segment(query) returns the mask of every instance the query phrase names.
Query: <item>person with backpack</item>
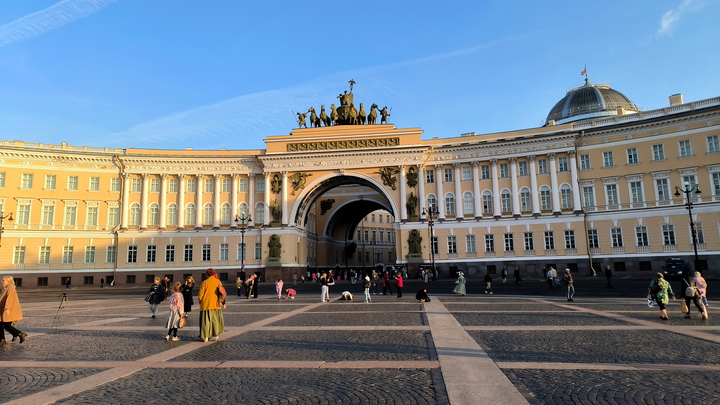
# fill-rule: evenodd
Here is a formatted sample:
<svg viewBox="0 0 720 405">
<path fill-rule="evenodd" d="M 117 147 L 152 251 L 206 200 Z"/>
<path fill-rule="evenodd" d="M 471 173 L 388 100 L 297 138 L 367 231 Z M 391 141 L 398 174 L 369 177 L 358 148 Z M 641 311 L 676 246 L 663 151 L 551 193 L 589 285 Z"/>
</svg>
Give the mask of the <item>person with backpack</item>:
<svg viewBox="0 0 720 405">
<path fill-rule="evenodd" d="M 158 306 L 161 302 L 165 300 L 166 293 L 165 289 L 161 283 L 160 277 L 155 277 L 153 285 L 150 288 L 148 292 L 148 296 L 146 300 L 149 304 L 152 315 L 152 318 L 156 318 L 157 314 Z"/>
<path fill-rule="evenodd" d="M 670 296 L 674 301 L 676 298 L 669 282 L 664 279 L 664 275 L 660 272 L 656 274 L 656 278 L 652 280 L 648 288 L 648 296 L 652 298 L 657 304 L 660 310 L 661 314 L 660 318 L 663 320 L 668 320 L 668 314 L 665 306 L 669 301 Z"/>
<path fill-rule="evenodd" d="M 224 332 L 224 319 L 222 310 L 226 308 L 225 301 L 227 294 L 214 269 L 210 268 L 205 272 L 207 277 L 202 283 L 198 292 L 198 299 L 200 307 L 199 327 L 200 331 L 200 337 L 205 343 L 209 340 L 218 340 L 220 334 Z"/>
</svg>

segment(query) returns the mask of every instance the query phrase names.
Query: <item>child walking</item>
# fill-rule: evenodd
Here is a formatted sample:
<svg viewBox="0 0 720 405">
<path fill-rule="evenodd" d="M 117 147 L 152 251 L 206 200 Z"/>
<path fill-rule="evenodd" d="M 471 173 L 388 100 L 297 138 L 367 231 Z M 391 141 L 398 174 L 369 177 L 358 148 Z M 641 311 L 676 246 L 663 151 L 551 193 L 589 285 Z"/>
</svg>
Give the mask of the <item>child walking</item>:
<svg viewBox="0 0 720 405">
<path fill-rule="evenodd" d="M 180 282 L 176 282 L 172 289 L 172 294 L 169 298 L 169 312 L 166 323 L 166 327 L 168 330 L 165 340 L 169 340 L 176 341 L 180 340 L 177 333 L 181 319 L 184 317 L 184 298 L 182 294 L 182 285 Z"/>
</svg>

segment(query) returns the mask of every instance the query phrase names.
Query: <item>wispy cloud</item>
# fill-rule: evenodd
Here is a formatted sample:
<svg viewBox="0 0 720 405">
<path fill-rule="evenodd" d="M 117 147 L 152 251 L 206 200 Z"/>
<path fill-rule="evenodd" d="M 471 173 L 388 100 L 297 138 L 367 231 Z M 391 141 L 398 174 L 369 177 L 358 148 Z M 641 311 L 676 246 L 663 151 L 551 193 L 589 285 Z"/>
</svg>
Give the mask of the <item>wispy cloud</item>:
<svg viewBox="0 0 720 405">
<path fill-rule="evenodd" d="M 118 0 L 63 0 L 51 6 L 13 21 L 0 27 L 0 48 L 16 42 L 36 37 L 44 33 L 63 26 L 88 16 Z"/>
<path fill-rule="evenodd" d="M 680 19 L 684 17 L 689 12 L 696 11 L 702 7 L 702 3 L 695 0 L 683 0 L 679 6 L 664 13 L 660 22 L 660 27 L 657 33 L 660 35 L 670 35 Z"/>
</svg>

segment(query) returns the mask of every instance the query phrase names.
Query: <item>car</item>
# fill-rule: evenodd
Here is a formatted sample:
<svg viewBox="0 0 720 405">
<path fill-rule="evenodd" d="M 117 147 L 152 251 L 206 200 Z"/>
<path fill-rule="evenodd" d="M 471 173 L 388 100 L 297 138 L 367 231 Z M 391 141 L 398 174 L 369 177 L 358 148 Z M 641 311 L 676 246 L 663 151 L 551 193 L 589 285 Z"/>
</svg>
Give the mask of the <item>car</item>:
<svg viewBox="0 0 720 405">
<path fill-rule="evenodd" d="M 688 267 L 684 260 L 680 258 L 667 258 L 664 271 L 664 275 L 666 279 L 681 279 L 684 271 L 686 271 Z"/>
</svg>

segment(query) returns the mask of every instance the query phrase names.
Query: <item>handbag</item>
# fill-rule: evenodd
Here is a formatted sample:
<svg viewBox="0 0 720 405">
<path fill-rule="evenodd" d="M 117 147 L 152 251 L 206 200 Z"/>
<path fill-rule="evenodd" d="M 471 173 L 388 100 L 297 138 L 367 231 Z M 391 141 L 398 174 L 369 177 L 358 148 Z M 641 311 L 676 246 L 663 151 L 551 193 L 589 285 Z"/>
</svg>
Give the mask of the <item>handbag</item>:
<svg viewBox="0 0 720 405">
<path fill-rule="evenodd" d="M 178 328 L 182 328 L 186 326 L 186 317 L 184 316 L 183 315 L 180 319 L 178 324 Z"/>
<path fill-rule="evenodd" d="M 695 297 L 698 291 L 696 286 L 692 286 L 686 281 L 688 280 L 683 279 L 688 286 L 685 289 L 685 296 L 688 297 Z"/>
<path fill-rule="evenodd" d="M 143 299 L 147 302 L 149 302 L 152 297 L 152 295 L 155 293 L 150 292 L 152 293 L 150 293 Z"/>
</svg>

